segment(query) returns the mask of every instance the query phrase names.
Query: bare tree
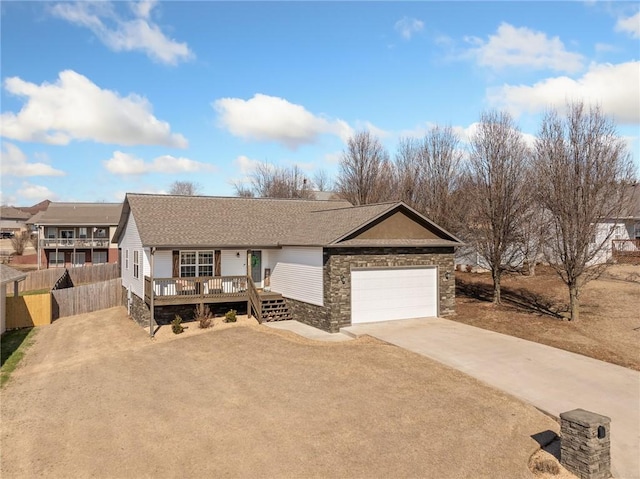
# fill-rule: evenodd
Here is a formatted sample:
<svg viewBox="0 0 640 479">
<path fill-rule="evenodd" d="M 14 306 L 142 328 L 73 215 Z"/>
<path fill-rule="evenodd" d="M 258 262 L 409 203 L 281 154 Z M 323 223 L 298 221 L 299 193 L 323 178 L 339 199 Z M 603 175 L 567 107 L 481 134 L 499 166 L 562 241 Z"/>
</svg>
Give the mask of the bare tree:
<svg viewBox="0 0 640 479">
<path fill-rule="evenodd" d="M 176 181 L 171 184 L 169 194 L 175 195 L 194 196 L 200 194 L 201 186 L 197 183 L 189 181 Z"/>
<path fill-rule="evenodd" d="M 472 241 L 480 254 L 488 264 L 492 274 L 494 294 L 493 301 L 497 304 L 501 302 L 501 278 L 504 271 L 511 268 L 518 260 L 517 240 L 528 201 L 525 186 L 529 152 L 522 135 L 510 115 L 504 112 L 491 111 L 481 114 L 477 132 L 471 137 L 468 169 L 469 182 L 467 206 L 470 212 L 470 229 L 467 236 L 468 240 Z"/>
<path fill-rule="evenodd" d="M 414 138 L 401 138 L 398 145 L 395 158 L 396 182 L 395 182 L 398 199 L 421 212 L 427 214 L 424 210 L 424 200 L 426 176 L 424 169 L 424 157 L 421 142 Z"/>
<path fill-rule="evenodd" d="M 605 218 L 619 218 L 628 206 L 630 198 L 628 184 L 634 180 L 633 164 L 625 146 L 625 142 L 617 133 L 614 122 L 603 114 L 599 107 L 586 107 L 581 101 L 567 105 L 567 113 L 563 116 L 556 111 L 549 111 L 544 117 L 535 147 L 535 167 L 539 174 L 538 200 L 550 214 L 552 238 L 549 245 L 549 261 L 568 288 L 570 301 L 570 320 L 579 320 L 579 299 L 581 288 L 601 272 L 598 259 L 608 245 L 613 234 L 613 228 L 597 226 Z"/>
<path fill-rule="evenodd" d="M 393 186 L 394 178 L 394 166 L 390 163 L 388 153 L 378 138 L 367 131 L 361 131 L 348 139 L 346 148 L 343 152 L 340 163 L 340 171 L 336 180 L 336 187 L 338 195 L 356 205 L 380 202 L 388 200 L 396 192 Z"/>
<path fill-rule="evenodd" d="M 20 232 L 16 232 L 14 236 L 10 240 L 12 246 L 17 256 L 22 256 L 25 249 L 29 243 L 30 237 L 30 233 L 26 231 L 22 231 Z"/>
<path fill-rule="evenodd" d="M 283 167 L 278 167 L 265 162 L 257 165 L 254 171 L 250 176 L 250 181 L 249 185 L 238 183 L 234 185 L 237 195 L 247 197 L 294 198 L 301 198 L 308 199 L 313 198 L 313 192 L 310 183 L 297 165 L 289 168 Z"/>
<path fill-rule="evenodd" d="M 316 171 L 313 178 L 313 183 L 315 187 L 318 191 L 330 191 L 332 188 L 331 179 L 329 175 L 325 170 L 321 169 Z"/>
</svg>

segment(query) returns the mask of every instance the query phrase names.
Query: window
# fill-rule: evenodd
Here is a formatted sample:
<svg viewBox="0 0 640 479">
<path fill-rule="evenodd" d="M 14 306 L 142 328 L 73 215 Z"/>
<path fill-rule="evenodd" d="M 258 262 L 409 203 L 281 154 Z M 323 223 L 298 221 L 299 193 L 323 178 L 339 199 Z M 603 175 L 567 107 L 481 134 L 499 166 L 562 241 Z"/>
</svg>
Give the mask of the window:
<svg viewBox="0 0 640 479">
<path fill-rule="evenodd" d="M 635 232 L 634 236 L 636 240 L 640 240 L 640 222 L 639 222 L 635 224 Z"/>
<path fill-rule="evenodd" d="M 49 255 L 49 267 L 64 267 L 64 252 L 50 252 Z"/>
<path fill-rule="evenodd" d="M 180 277 L 189 277 L 214 276 L 214 251 L 184 251 L 180 253 Z"/>
<path fill-rule="evenodd" d="M 80 227 L 78 230 L 78 238 L 82 239 L 86 239 L 87 237 L 87 228 L 85 227 Z"/>
<path fill-rule="evenodd" d="M 49 239 L 54 239 L 56 238 L 57 228 L 53 227 L 46 227 L 45 233 L 45 237 Z"/>
<path fill-rule="evenodd" d="M 138 250 L 134 250 L 133 255 L 133 274 L 134 278 L 139 278 L 139 252 Z"/>
<path fill-rule="evenodd" d="M 84 266 L 85 262 L 85 255 L 84 251 L 79 253 L 73 253 L 72 256 L 72 263 L 73 267 Z"/>
<path fill-rule="evenodd" d="M 94 237 L 97 238 L 106 238 L 107 236 L 107 229 L 103 227 L 99 227 L 101 228 L 95 228 L 95 232 Z"/>
<path fill-rule="evenodd" d="M 107 263 L 107 252 L 105 251 L 94 251 L 93 254 L 92 263 L 95 264 L 102 264 Z"/>
<path fill-rule="evenodd" d="M 74 234 L 74 230 L 61 230 L 60 233 L 60 238 L 62 238 L 61 244 L 72 245 L 73 243 Z"/>
<path fill-rule="evenodd" d="M 125 249 L 125 270 L 129 270 L 129 250 L 127 249 Z"/>
</svg>

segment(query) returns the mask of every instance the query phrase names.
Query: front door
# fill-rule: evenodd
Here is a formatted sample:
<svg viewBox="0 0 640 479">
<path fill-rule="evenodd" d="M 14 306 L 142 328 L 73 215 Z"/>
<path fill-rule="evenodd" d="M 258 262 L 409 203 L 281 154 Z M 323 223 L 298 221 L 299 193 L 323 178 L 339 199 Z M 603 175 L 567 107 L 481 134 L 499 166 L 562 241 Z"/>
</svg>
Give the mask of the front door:
<svg viewBox="0 0 640 479">
<path fill-rule="evenodd" d="M 253 250 L 251 254 L 251 275 L 253 282 L 257 284 L 262 281 L 261 266 L 261 251 L 257 251 Z"/>
</svg>

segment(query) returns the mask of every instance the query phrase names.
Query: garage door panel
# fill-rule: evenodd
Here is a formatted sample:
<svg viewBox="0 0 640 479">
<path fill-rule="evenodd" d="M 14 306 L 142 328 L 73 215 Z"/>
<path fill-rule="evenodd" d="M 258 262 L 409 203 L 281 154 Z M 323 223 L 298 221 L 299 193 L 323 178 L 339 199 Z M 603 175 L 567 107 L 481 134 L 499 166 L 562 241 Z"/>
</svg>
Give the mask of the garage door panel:
<svg viewBox="0 0 640 479">
<path fill-rule="evenodd" d="M 374 269 L 352 270 L 351 286 L 352 306 L 352 324 L 424 317 L 437 315 L 438 296 L 437 291 L 437 268 Z"/>
</svg>

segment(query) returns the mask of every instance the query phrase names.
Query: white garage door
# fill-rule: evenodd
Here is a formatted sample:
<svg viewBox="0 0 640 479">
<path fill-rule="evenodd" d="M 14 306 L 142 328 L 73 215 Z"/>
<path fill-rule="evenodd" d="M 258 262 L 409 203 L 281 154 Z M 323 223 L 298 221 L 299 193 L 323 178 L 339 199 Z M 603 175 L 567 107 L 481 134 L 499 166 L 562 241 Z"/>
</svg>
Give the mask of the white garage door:
<svg viewBox="0 0 640 479">
<path fill-rule="evenodd" d="M 437 282 L 437 267 L 428 268 L 368 269 L 355 269 L 351 271 L 351 290 L 352 324 L 364 323 L 413 318 L 437 316 L 438 303 Z"/>
</svg>

